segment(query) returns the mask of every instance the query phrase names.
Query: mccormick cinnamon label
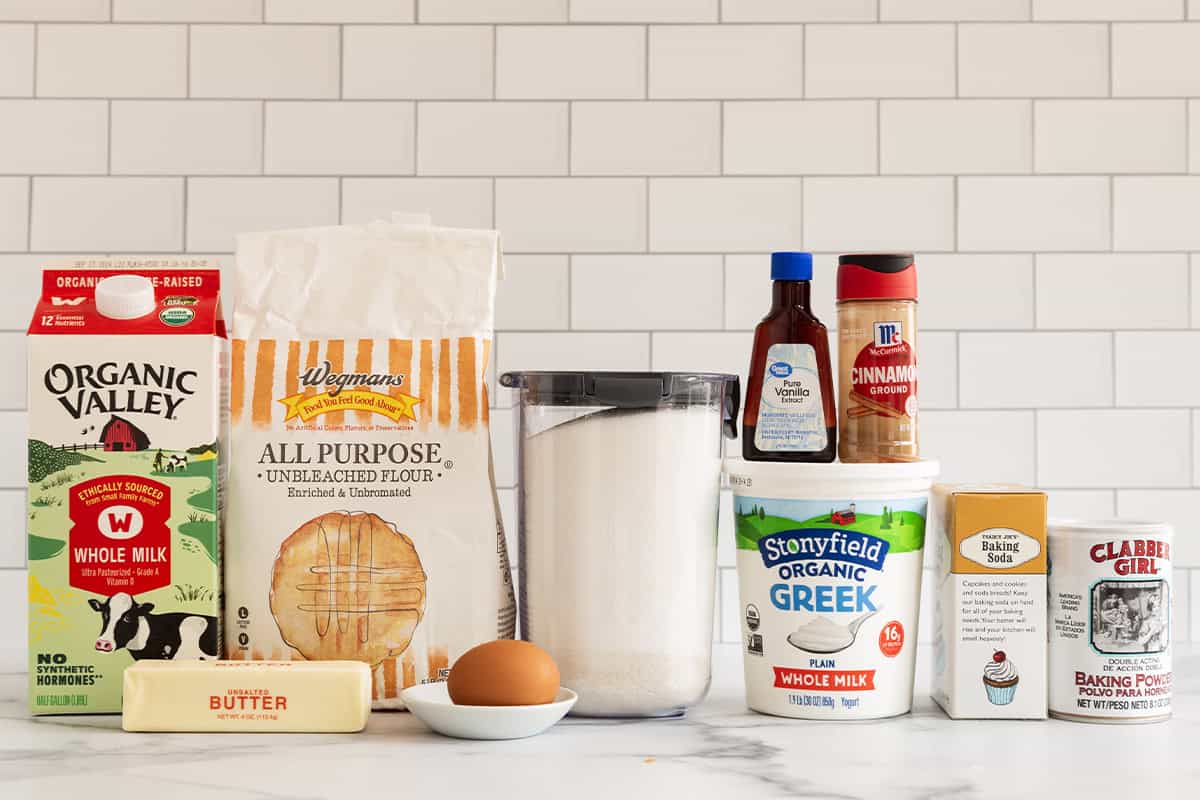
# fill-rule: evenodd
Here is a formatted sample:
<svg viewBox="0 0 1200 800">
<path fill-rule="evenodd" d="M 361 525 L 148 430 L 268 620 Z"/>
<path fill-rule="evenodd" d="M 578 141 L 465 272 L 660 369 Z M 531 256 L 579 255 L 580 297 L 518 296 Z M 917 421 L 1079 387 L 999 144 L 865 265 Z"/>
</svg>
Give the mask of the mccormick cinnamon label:
<svg viewBox="0 0 1200 800">
<path fill-rule="evenodd" d="M 1050 526 L 1049 628 L 1049 712 L 1054 716 L 1083 721 L 1116 722 L 1149 722 L 1167 718 L 1171 712 L 1172 682 L 1172 528 L 1162 524 L 1115 521 L 1099 523 L 1067 523 Z"/>
<path fill-rule="evenodd" d="M 224 462 L 221 454 L 225 335 L 219 300 L 219 271 L 188 263 L 90 261 L 71 268 L 46 270 L 28 338 L 28 502 L 30 707 L 33 714 L 120 712 L 123 670 L 138 660 L 216 659 L 219 654 L 220 499 Z M 115 275 L 138 276 L 154 288 L 143 314 L 123 320 L 104 315 L 96 303 L 96 285 Z"/>
<path fill-rule="evenodd" d="M 872 340 L 858 352 L 850 372 L 851 400 L 867 412 L 894 417 L 916 417 L 916 401 L 917 368 L 915 350 L 906 335 L 904 320 L 874 321 L 872 328 Z"/>
</svg>

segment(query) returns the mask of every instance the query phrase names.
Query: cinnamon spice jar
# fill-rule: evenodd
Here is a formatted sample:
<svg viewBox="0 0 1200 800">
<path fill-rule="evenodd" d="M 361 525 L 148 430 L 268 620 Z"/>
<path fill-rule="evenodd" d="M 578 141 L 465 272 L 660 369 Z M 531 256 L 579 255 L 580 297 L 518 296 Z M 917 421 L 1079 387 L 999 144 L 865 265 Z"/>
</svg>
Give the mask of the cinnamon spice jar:
<svg viewBox="0 0 1200 800">
<path fill-rule="evenodd" d="M 839 356 L 839 457 L 844 462 L 902 462 L 919 460 L 916 338 L 917 330 L 916 307 L 917 303 L 916 270 L 912 253 L 865 253 L 839 256 L 837 285 Z"/>
</svg>

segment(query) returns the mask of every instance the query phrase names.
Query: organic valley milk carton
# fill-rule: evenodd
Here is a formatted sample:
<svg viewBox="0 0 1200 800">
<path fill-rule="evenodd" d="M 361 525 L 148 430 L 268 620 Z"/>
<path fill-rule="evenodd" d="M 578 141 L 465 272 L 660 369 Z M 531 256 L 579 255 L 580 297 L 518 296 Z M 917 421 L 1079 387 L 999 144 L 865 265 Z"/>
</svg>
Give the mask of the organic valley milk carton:
<svg viewBox="0 0 1200 800">
<path fill-rule="evenodd" d="M 219 656 L 220 492 L 225 459 L 220 447 L 224 402 L 226 338 L 219 302 L 219 272 L 213 268 L 127 269 L 106 269 L 50 269 L 44 273 L 42 294 L 28 332 L 28 510 L 30 707 L 33 714 L 120 712 L 123 668 L 141 659 L 214 659 Z"/>
<path fill-rule="evenodd" d="M 953 718 L 1001 719 L 1005 718 L 1044 719 L 1047 715 L 1047 604 L 1046 495 L 1023 487 L 1002 485 L 958 486 L 941 484 L 934 486 L 931 503 L 937 546 L 937 584 L 933 699 Z"/>
</svg>

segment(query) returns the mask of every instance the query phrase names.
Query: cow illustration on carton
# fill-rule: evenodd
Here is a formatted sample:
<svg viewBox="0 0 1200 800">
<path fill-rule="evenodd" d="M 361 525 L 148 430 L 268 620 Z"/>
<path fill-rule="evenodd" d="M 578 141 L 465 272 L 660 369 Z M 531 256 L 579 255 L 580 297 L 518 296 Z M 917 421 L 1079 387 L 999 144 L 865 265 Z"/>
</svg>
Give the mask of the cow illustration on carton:
<svg viewBox="0 0 1200 800">
<path fill-rule="evenodd" d="M 95 650 L 109 653 L 125 648 L 135 660 L 150 659 L 172 660 L 177 659 L 211 660 L 219 657 L 217 617 L 182 613 L 151 614 L 155 605 L 149 602 L 139 603 L 129 594 L 119 593 L 101 602 L 92 597 L 88 602 L 89 606 L 102 616 L 101 635 L 95 640 Z"/>
</svg>

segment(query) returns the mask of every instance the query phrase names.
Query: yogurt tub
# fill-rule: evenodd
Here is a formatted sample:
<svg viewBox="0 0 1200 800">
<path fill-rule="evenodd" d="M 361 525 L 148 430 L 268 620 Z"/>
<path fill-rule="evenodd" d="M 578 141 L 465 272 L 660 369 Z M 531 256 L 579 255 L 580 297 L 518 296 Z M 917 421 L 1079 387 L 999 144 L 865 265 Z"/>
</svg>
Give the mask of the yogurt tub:
<svg viewBox="0 0 1200 800">
<path fill-rule="evenodd" d="M 740 599 L 739 609 L 748 707 L 761 713 L 807 719 L 869 719 L 909 713 L 912 704 L 926 517 L 930 486 L 939 469 L 936 461 L 883 464 L 803 464 L 756 462 L 730 457 L 724 464 L 733 492 Z"/>
</svg>

